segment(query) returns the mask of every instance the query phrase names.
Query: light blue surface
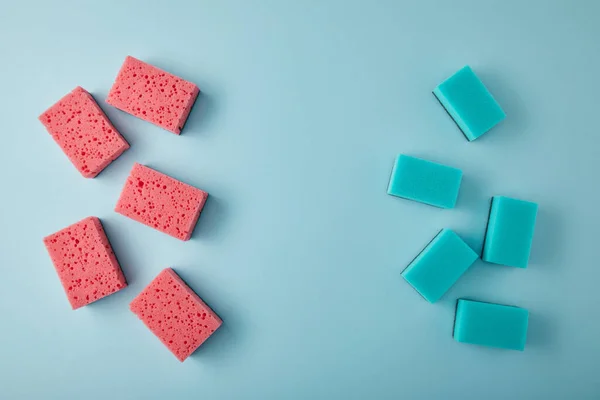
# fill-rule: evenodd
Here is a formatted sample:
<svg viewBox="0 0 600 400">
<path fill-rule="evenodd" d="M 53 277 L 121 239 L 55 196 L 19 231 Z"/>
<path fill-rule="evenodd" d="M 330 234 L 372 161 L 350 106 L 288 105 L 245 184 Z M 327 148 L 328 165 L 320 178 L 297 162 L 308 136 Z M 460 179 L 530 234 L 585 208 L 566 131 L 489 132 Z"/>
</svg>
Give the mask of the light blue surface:
<svg viewBox="0 0 600 400">
<path fill-rule="evenodd" d="M 523 351 L 526 345 L 528 322 L 528 310 L 517 307 L 460 299 L 457 303 L 457 307 L 454 332 L 454 337 L 458 342 Z"/>
<path fill-rule="evenodd" d="M 430 303 L 437 302 L 468 269 L 474 263 L 478 256 L 457 234 L 448 229 L 443 229 L 421 252 L 402 273 L 405 280 Z"/>
<path fill-rule="evenodd" d="M 453 208 L 456 203 L 459 192 L 462 176 L 462 172 L 458 169 L 430 161 L 405 155 L 398 155 L 392 171 L 388 188 L 388 194 L 408 199 L 443 208 Z"/>
<path fill-rule="evenodd" d="M 481 80 L 469 66 L 465 66 L 434 89 L 434 94 L 465 135 L 469 141 L 473 141 L 491 129 L 506 117 L 505 113 Z"/>
<path fill-rule="evenodd" d="M 491 208 L 483 250 L 482 259 L 487 262 L 522 268 L 526 268 L 529 260 L 534 234 L 538 205 L 532 202 L 501 196 L 494 196 L 491 203 Z"/>
<path fill-rule="evenodd" d="M 9 0 L 0 2 L 1 142 L 0 250 L 2 254 L 0 288 L 0 399 L 153 399 L 458 399 L 595 399 L 600 395 L 600 323 L 598 319 L 598 238 L 600 190 L 597 181 L 600 146 L 597 121 L 600 24 L 600 1 L 455 1 L 339 0 L 173 1 L 167 6 L 147 1 L 62 2 Z M 56 146 L 36 116 L 79 83 L 102 101 L 128 53 L 195 81 L 204 91 L 180 137 L 103 104 L 103 108 L 133 147 L 95 179 L 83 179 Z M 492 196 L 499 193 L 540 203 L 529 267 L 525 270 L 477 262 L 438 303 L 430 305 L 403 281 L 400 273 L 438 229 L 450 227 L 480 253 Z M 42 242 L 42 237 L 90 214 L 101 218 L 131 286 L 80 311 L 70 310 Z M 225 321 L 221 330 L 185 363 L 180 364 L 133 315 L 126 305 L 159 271 L 171 265 Z M 164 171 L 211 193 L 191 242 L 182 242 L 112 212 L 124 182 L 135 160 Z M 527 351 L 520 353 L 459 344 L 451 338 L 457 297 L 518 305 L 530 311 Z M 432 95 L 431 89 L 465 64 L 470 64 L 507 112 L 507 120 L 479 139 L 468 144 Z M 456 209 L 442 210 L 388 196 L 386 190 L 395 157 L 402 152 L 458 167 L 465 173 Z"/>
</svg>

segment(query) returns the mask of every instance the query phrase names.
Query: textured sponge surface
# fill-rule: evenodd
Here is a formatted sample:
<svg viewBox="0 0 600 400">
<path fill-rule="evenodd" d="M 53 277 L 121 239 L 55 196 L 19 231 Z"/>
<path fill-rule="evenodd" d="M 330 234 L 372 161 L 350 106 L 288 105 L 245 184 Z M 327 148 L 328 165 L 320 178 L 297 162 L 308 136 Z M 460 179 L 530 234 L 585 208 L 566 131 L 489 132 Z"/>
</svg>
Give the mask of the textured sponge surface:
<svg viewBox="0 0 600 400">
<path fill-rule="evenodd" d="M 192 83 L 132 57 L 128 56 L 122 66 L 106 100 L 110 104 L 117 108 L 161 127 L 176 134 L 180 133 L 199 92 L 198 87 Z"/>
<path fill-rule="evenodd" d="M 171 268 L 166 268 L 130 303 L 130 308 L 179 360 L 183 361 L 197 349 L 222 323 L 221 319 L 191 290 Z"/>
<path fill-rule="evenodd" d="M 127 179 L 115 209 L 119 213 L 181 240 L 189 240 L 199 216 L 209 194 L 143 165 L 136 163 Z"/>
<path fill-rule="evenodd" d="M 462 171 L 458 169 L 418 158 L 405 155 L 399 155 L 396 160 L 391 176 L 388 188 L 388 194 L 416 201 L 443 208 L 454 208 L 457 199 L 462 178 Z"/>
<path fill-rule="evenodd" d="M 524 350 L 525 346 L 528 326 L 528 313 L 526 309 L 510 306 L 460 299 L 457 304 L 454 333 L 455 340 L 466 343 L 502 348 L 517 350 Z"/>
<path fill-rule="evenodd" d="M 117 131 L 97 104 L 91 95 L 81 87 L 77 87 L 42 114 L 39 119 L 63 151 L 83 176 L 87 178 L 92 178 L 99 174 L 102 170 L 123 153 L 129 146 L 125 140 Z"/>
<path fill-rule="evenodd" d="M 89 217 L 45 238 L 44 242 L 72 308 L 76 309 L 124 288 L 127 284 L 120 267 L 109 243 L 99 219 L 95 217 Z"/>
<path fill-rule="evenodd" d="M 494 196 L 492 202 L 482 259 L 488 262 L 510 266 L 524 268 L 528 265 L 538 207 L 536 203 L 516 199 L 502 196 Z"/>
<path fill-rule="evenodd" d="M 502 109 L 482 82 L 472 70 L 469 66 L 465 66 L 449 78 L 436 87 L 433 92 L 440 102 L 462 131 L 469 141 L 475 140 L 488 131 L 504 119 L 506 115 Z"/>
<path fill-rule="evenodd" d="M 479 257 L 457 234 L 450 230 L 444 229 L 439 233 L 402 273 L 405 280 L 410 284 L 427 300 L 432 303 L 440 299 L 450 288 L 467 270 L 475 261 Z"/>
</svg>

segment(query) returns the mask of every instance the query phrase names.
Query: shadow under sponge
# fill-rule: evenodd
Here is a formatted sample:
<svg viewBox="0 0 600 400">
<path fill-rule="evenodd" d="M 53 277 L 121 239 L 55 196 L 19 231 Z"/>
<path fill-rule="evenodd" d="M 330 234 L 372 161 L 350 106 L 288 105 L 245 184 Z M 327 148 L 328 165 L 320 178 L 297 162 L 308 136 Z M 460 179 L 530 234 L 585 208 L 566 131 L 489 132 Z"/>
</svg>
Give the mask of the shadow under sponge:
<svg viewBox="0 0 600 400">
<path fill-rule="evenodd" d="M 45 112 L 38 117 L 40 121 L 80 173 L 87 178 L 93 178 L 130 147 L 129 145 L 111 123 L 90 94 L 84 88 L 78 87 L 62 98 Z"/>
<path fill-rule="evenodd" d="M 494 196 L 492 201 L 482 258 L 486 262 L 521 268 L 526 268 L 528 264 L 533 237 L 538 206 L 534 203 L 502 196 Z"/>
<path fill-rule="evenodd" d="M 455 232 L 444 228 L 409 265 L 402 273 L 403 278 L 429 302 L 433 303 L 440 299 L 450 288 L 467 270 L 475 261 L 479 257 Z"/>
<path fill-rule="evenodd" d="M 474 301 L 459 298 L 457 305 L 454 332 L 455 341 L 466 343 L 522 351 L 525 347 L 528 325 L 528 313 L 526 309 L 510 306 Z"/>
<path fill-rule="evenodd" d="M 136 163 L 127 179 L 115 209 L 119 213 L 181 240 L 189 240 L 208 196 L 208 193 L 170 177 L 143 165 Z"/>
<path fill-rule="evenodd" d="M 161 341 L 182 363 L 190 355 L 221 326 L 222 321 L 185 283 L 170 267 L 162 271 L 130 304 L 130 309 Z"/>
<path fill-rule="evenodd" d="M 182 79 L 176 76 L 130 56 L 127 56 L 109 93 L 106 102 L 119 109 L 156 125 L 176 134 L 180 134 L 199 92 L 199 88 L 193 83 Z"/>
<path fill-rule="evenodd" d="M 388 194 L 443 208 L 453 208 L 456 203 L 462 178 L 462 171 L 458 169 L 422 159 L 405 155 L 399 155 L 396 160 L 390 179 L 388 187 Z"/>
<path fill-rule="evenodd" d="M 453 119 L 469 141 L 475 140 L 506 118 L 506 114 L 481 81 L 468 65 L 467 65 L 436 87 L 433 92 L 439 101 Z"/>
<path fill-rule="evenodd" d="M 122 289 L 128 285 L 104 231 L 99 219 L 95 217 L 89 217 L 45 238 L 44 242 L 72 308 L 77 309 Z"/>
</svg>

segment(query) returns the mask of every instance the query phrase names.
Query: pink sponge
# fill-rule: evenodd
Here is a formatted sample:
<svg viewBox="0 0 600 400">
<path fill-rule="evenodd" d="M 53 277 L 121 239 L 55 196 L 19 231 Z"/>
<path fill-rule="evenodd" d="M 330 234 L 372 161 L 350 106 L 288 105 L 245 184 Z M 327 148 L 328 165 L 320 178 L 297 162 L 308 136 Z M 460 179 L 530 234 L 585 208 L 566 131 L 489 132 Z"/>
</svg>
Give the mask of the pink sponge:
<svg viewBox="0 0 600 400">
<path fill-rule="evenodd" d="M 40 116 L 39 119 L 74 165 L 85 178 L 93 178 L 114 160 L 120 156 L 129 146 L 125 140 L 117 131 L 97 104 L 91 95 L 81 87 L 77 87 L 70 93 L 65 96 Z"/>
<path fill-rule="evenodd" d="M 194 84 L 132 57 L 127 56 L 108 95 L 107 102 L 117 108 L 161 127 L 176 134 L 180 134 L 196 98 L 199 92 L 198 87 Z"/>
<path fill-rule="evenodd" d="M 179 360 L 183 362 L 190 355 L 217 329 L 221 326 L 222 321 L 183 281 L 170 267 L 162 271 L 130 304 L 130 308 Z"/>
<path fill-rule="evenodd" d="M 208 193 L 179 181 L 136 162 L 126 182 L 115 209 L 116 212 L 182 240 L 189 240 L 195 225 L 208 196 Z"/>
<path fill-rule="evenodd" d="M 44 243 L 49 253 L 72 308 L 76 309 L 122 289 L 127 286 L 126 281 L 116 258 L 109 243 L 99 219 L 95 217 L 89 217 L 45 238 Z"/>
</svg>

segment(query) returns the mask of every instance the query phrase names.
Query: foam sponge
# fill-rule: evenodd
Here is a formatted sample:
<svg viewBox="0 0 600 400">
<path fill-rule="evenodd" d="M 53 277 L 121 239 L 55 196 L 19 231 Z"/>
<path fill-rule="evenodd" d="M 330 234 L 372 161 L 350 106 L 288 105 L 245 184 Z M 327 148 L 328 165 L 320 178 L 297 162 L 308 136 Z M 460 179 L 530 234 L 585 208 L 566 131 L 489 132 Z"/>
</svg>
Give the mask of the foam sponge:
<svg viewBox="0 0 600 400">
<path fill-rule="evenodd" d="M 457 305 L 454 330 L 454 338 L 459 342 L 515 350 L 524 350 L 525 346 L 528 326 L 528 313 L 526 309 L 510 306 L 459 299 Z"/>
<path fill-rule="evenodd" d="M 402 273 L 405 280 L 411 285 L 428 301 L 433 303 L 440 299 L 450 288 L 467 270 L 475 261 L 479 257 L 457 234 L 450 230 L 444 228 L 410 264 Z"/>
<path fill-rule="evenodd" d="M 133 168 L 126 182 L 114 211 L 119 213 L 181 240 L 189 240 L 204 205 L 208 197 L 208 193 L 170 177 L 143 165 L 136 163 Z"/>
<path fill-rule="evenodd" d="M 56 142 L 81 174 L 87 178 L 93 178 L 129 148 L 128 144 L 111 123 L 90 94 L 81 87 L 77 87 L 38 117 Z"/>
<path fill-rule="evenodd" d="M 79 308 L 122 289 L 128 285 L 110 245 L 99 219 L 95 217 L 89 217 L 45 238 L 44 242 L 69 301 L 73 309 Z"/>
<path fill-rule="evenodd" d="M 528 264 L 538 206 L 534 203 L 502 196 L 495 196 L 492 200 L 482 259 L 487 262 L 522 268 L 526 268 Z"/>
<path fill-rule="evenodd" d="M 183 281 L 170 267 L 162 271 L 130 304 L 130 308 L 176 357 L 182 362 L 189 356 L 210 336 L 221 326 L 222 321 Z"/>
<path fill-rule="evenodd" d="M 462 177 L 462 171 L 458 169 L 418 158 L 400 154 L 397 158 L 393 169 L 388 187 L 388 194 L 416 201 L 443 208 L 454 208 L 458 195 Z"/>
<path fill-rule="evenodd" d="M 199 93 L 199 88 L 194 84 L 153 66 L 132 57 L 128 56 L 122 66 L 106 100 L 110 104 L 119 109 L 163 128 L 175 134 L 180 134 L 192 107 Z"/>
<path fill-rule="evenodd" d="M 475 140 L 488 131 L 500 122 L 507 117 L 505 113 L 481 81 L 469 66 L 465 66 L 449 78 L 436 87 L 433 92 L 442 105 L 453 119 L 469 141 Z"/>
</svg>

